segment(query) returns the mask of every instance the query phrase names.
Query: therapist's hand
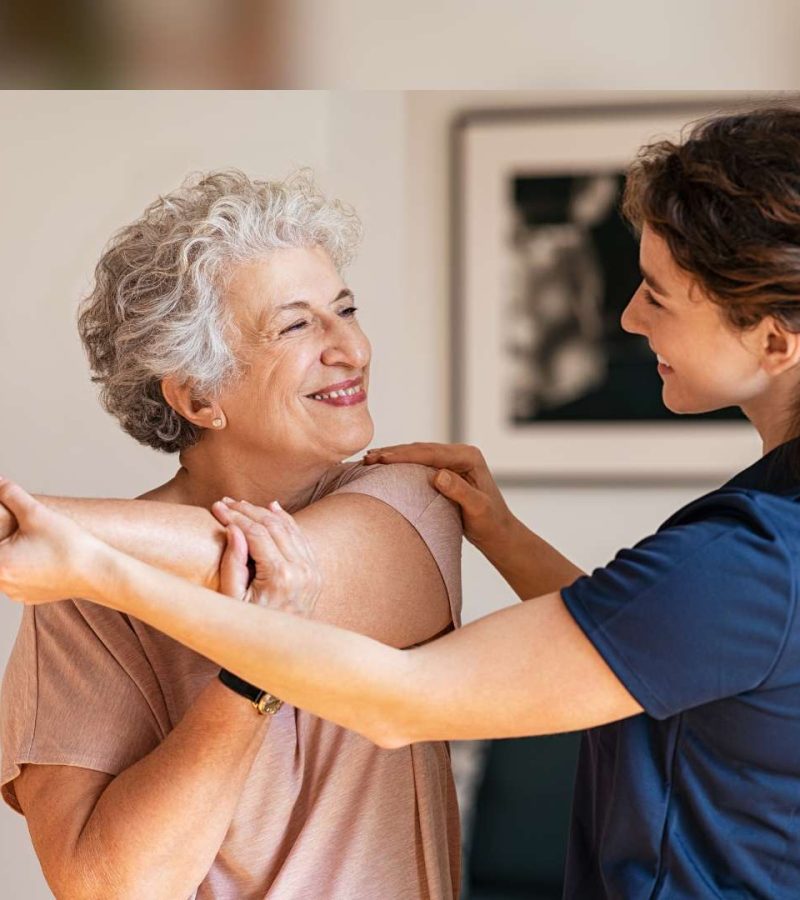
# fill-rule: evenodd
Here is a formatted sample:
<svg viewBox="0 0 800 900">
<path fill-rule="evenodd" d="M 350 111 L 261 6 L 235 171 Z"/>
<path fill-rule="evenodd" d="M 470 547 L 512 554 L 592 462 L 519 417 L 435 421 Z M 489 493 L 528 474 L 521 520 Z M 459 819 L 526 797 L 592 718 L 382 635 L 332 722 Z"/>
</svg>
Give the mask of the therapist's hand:
<svg viewBox="0 0 800 900">
<path fill-rule="evenodd" d="M 366 464 L 415 463 L 439 469 L 432 483 L 437 490 L 460 506 L 466 538 L 479 549 L 485 551 L 507 534 L 515 521 L 479 449 L 471 445 L 416 442 L 370 450 L 364 457 Z"/>
<path fill-rule="evenodd" d="M 244 501 L 220 501 L 212 505 L 212 512 L 228 530 L 228 545 L 221 561 L 220 580 L 222 592 L 241 597 L 244 585 L 244 599 L 268 607 L 307 617 L 312 614 L 322 589 L 322 577 L 310 544 L 292 516 L 275 504 L 266 509 Z M 255 560 L 256 575 L 247 589 L 247 553 Z"/>
</svg>

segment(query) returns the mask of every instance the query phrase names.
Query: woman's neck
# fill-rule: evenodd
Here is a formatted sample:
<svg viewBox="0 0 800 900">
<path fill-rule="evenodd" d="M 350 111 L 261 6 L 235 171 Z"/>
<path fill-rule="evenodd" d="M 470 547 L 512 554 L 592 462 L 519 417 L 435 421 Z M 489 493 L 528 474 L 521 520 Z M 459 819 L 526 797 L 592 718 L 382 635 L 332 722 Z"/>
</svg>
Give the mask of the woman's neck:
<svg viewBox="0 0 800 900">
<path fill-rule="evenodd" d="M 758 397 L 741 406 L 742 411 L 759 433 L 762 443 L 762 455 L 765 455 L 798 434 L 799 419 L 796 406 L 799 396 L 793 392 L 789 395 L 779 396 L 777 391 L 773 391 L 768 397 Z"/>
<path fill-rule="evenodd" d="M 243 454 L 195 445 L 180 455 L 181 467 L 172 479 L 150 494 L 150 498 L 210 508 L 211 504 L 225 496 L 237 499 L 245 499 L 259 506 L 265 506 L 275 499 L 287 510 L 293 511 L 307 505 L 319 480 L 335 463 L 319 462 L 307 462 L 303 465 L 283 459 L 272 458 L 266 453 L 259 454 L 257 459 L 249 459 Z"/>
</svg>

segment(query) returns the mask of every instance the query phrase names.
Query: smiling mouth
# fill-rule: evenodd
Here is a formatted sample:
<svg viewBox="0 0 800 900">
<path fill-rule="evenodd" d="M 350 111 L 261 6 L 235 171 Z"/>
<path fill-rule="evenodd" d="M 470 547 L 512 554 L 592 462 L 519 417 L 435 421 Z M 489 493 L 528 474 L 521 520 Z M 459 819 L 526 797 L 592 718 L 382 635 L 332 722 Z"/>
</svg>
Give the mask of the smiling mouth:
<svg viewBox="0 0 800 900">
<path fill-rule="evenodd" d="M 321 393 L 309 395 L 310 399 L 319 400 L 325 400 L 343 397 L 355 396 L 359 393 L 363 393 L 363 389 L 360 385 L 349 388 L 337 390 L 329 393 Z"/>
<path fill-rule="evenodd" d="M 338 406 L 350 406 L 366 401 L 366 392 L 363 386 L 361 377 L 347 382 L 343 382 L 338 386 L 331 386 L 336 389 L 323 392 L 318 392 L 307 395 L 307 399 Z"/>
</svg>

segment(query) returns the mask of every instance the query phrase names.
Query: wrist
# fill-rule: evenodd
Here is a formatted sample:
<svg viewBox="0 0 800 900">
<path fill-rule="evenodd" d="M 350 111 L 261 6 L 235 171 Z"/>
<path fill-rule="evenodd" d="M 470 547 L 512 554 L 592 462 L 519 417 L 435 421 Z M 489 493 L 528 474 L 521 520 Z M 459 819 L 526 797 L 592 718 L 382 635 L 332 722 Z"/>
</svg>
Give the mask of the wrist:
<svg viewBox="0 0 800 900">
<path fill-rule="evenodd" d="M 272 718 L 268 715 L 261 715 L 254 707 L 251 701 L 246 697 L 233 691 L 222 683 L 220 678 L 216 677 L 211 679 L 205 690 L 213 703 L 229 720 L 240 726 L 249 727 L 258 732 Z"/>
<path fill-rule="evenodd" d="M 493 522 L 492 527 L 488 531 L 487 537 L 481 540 L 473 542 L 479 551 L 490 560 L 508 550 L 519 539 L 520 529 L 528 530 L 506 507 L 504 514 Z"/>
<path fill-rule="evenodd" d="M 134 560 L 90 534 L 86 545 L 82 551 L 81 573 L 84 583 L 79 592 L 80 596 L 107 606 L 111 606 L 119 611 L 124 611 L 119 604 L 120 599 L 125 596 L 124 583 L 127 566 Z"/>
</svg>

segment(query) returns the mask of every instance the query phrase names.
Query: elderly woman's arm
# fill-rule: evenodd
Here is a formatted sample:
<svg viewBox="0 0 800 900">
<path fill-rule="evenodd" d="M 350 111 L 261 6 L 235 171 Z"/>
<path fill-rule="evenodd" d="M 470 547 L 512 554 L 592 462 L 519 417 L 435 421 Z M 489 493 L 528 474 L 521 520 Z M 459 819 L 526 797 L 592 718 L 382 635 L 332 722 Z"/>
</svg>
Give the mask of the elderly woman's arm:
<svg viewBox="0 0 800 900">
<path fill-rule="evenodd" d="M 330 495 L 295 515 L 308 535 L 322 570 L 325 588 L 315 610 L 314 617 L 367 635 L 394 646 L 404 647 L 423 642 L 445 628 L 451 619 L 446 589 L 432 557 L 419 535 L 401 514 L 375 498 L 358 494 Z M 65 515 L 109 545 L 141 561 L 216 591 L 219 587 L 219 567 L 225 545 L 225 529 L 210 512 L 199 507 L 145 500 L 89 499 L 36 496 L 37 501 Z M 16 520 L 0 505 L 0 540 L 12 533 Z"/>
<path fill-rule="evenodd" d="M 362 633 L 398 647 L 407 647 L 430 638 L 448 624 L 450 617 L 447 593 L 432 556 L 410 524 L 399 513 L 381 501 L 362 494 L 331 495 L 300 511 L 296 516 L 311 540 L 326 584 L 314 617 Z M 72 497 L 35 496 L 40 503 L 68 517 L 107 544 L 150 565 L 216 591 L 219 587 L 219 566 L 225 546 L 225 529 L 208 510 L 195 506 L 147 500 L 85 499 Z M 17 520 L 0 504 L 0 541 L 13 532 Z"/>
<path fill-rule="evenodd" d="M 201 507 L 147 500 L 79 498 L 35 495 L 38 501 L 67 516 L 108 544 L 143 561 L 214 590 L 219 589 L 219 564 L 225 544 L 224 529 L 209 511 Z M 16 526 L 16 521 L 9 511 L 0 505 L 0 541 L 10 535 Z"/>
<path fill-rule="evenodd" d="M 202 689 L 177 726 L 153 750 L 117 775 L 71 765 L 25 765 L 14 786 L 44 873 L 55 895 L 64 900 L 139 900 L 167 900 L 189 896 L 204 879 L 224 839 L 255 757 L 268 736 L 270 722 L 215 678 Z"/>
</svg>

